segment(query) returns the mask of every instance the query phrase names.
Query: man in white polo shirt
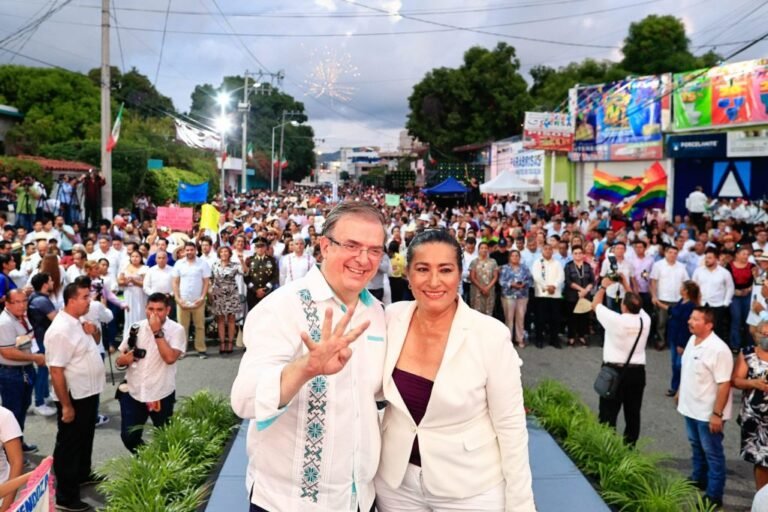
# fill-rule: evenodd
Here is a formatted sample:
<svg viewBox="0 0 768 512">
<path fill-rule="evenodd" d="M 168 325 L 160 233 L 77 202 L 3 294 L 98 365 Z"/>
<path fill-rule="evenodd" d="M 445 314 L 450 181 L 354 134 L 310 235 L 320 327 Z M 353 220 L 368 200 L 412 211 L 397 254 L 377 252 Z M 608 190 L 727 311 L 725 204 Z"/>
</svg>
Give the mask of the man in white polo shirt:
<svg viewBox="0 0 768 512">
<path fill-rule="evenodd" d="M 727 344 L 714 333 L 714 315 L 711 308 L 696 307 L 691 315 L 688 325 L 692 335 L 682 356 L 682 367 L 677 409 L 685 418 L 688 439 L 692 448 L 692 472 L 690 479 L 706 492 L 706 496 L 713 504 L 721 506 L 726 476 L 725 458 L 722 445 L 724 422 L 731 418 L 731 376 L 733 368 L 733 359 Z"/>
<path fill-rule="evenodd" d="M 719 264 L 719 251 L 714 248 L 709 248 L 705 251 L 704 266 L 700 267 L 693 273 L 692 280 L 698 284 L 701 291 L 701 304 L 712 308 L 714 315 L 714 330 L 721 339 L 727 342 L 730 324 L 729 307 L 733 297 L 735 289 L 733 278 L 730 272 Z M 734 352 L 739 351 L 734 348 Z"/>
<path fill-rule="evenodd" d="M 162 293 L 168 295 L 170 308 L 169 318 L 176 321 L 176 306 L 174 298 L 173 285 L 173 280 L 174 276 L 172 267 L 168 265 L 168 254 L 164 251 L 160 250 L 155 253 L 156 265 L 148 269 L 143 281 L 143 289 L 147 296 L 157 293 Z"/>
<path fill-rule="evenodd" d="M 641 421 L 640 414 L 646 378 L 645 370 L 646 358 L 645 350 L 651 329 L 651 318 L 642 308 L 642 299 L 639 294 L 632 292 L 625 293 L 621 306 L 621 313 L 617 313 L 602 304 L 607 288 L 615 283 L 608 277 L 603 277 L 601 284 L 593 299 L 593 305 L 598 321 L 605 330 L 603 350 L 603 365 L 616 368 L 622 373 L 617 395 L 613 398 L 599 397 L 599 418 L 601 423 L 606 423 L 615 428 L 619 412 L 623 407 L 626 424 L 624 438 L 628 444 L 634 445 L 639 437 Z"/>
<path fill-rule="evenodd" d="M 205 337 L 205 304 L 210 282 L 211 270 L 206 262 L 197 257 L 197 249 L 194 242 L 189 241 L 184 244 L 184 258 L 174 264 L 173 291 L 177 306 L 177 313 L 178 319 L 184 329 L 187 336 L 189 332 L 190 321 L 194 322 L 195 328 L 194 348 L 201 359 L 207 359 Z"/>
<path fill-rule="evenodd" d="M 56 494 L 57 508 L 69 511 L 88 511 L 91 507 L 80 500 L 80 486 L 98 481 L 91 472 L 91 461 L 99 395 L 105 385 L 105 369 L 93 334 L 96 330 L 96 325 L 81 322 L 81 317 L 88 313 L 90 306 L 90 280 L 84 279 L 66 286 L 63 293 L 65 305 L 63 310 L 59 312 L 46 332 L 44 339 L 46 360 L 57 399 L 56 403 L 58 429 L 54 451 L 54 471 L 57 479 Z"/>
<path fill-rule="evenodd" d="M 127 449 L 134 453 L 142 443 L 142 429 L 135 427 L 144 425 L 149 417 L 156 428 L 166 424 L 172 415 L 175 401 L 175 389 L 176 361 L 186 350 L 186 339 L 184 327 L 167 317 L 170 311 L 169 299 L 167 295 L 162 293 L 154 293 L 148 297 L 146 309 L 147 319 L 137 323 L 138 329 L 135 340 L 128 338 L 123 340 L 119 348 L 122 353 L 116 360 L 117 366 L 128 366 L 126 374 L 127 390 L 120 389 L 121 429 L 121 438 Z"/>
<path fill-rule="evenodd" d="M 678 250 L 676 246 L 668 246 L 665 251 L 664 258 L 654 263 L 650 275 L 650 290 L 652 301 L 655 307 L 657 319 L 656 327 L 658 339 L 656 348 L 661 349 L 666 345 L 666 329 L 668 318 L 668 309 L 657 306 L 659 302 L 667 306 L 671 306 L 677 303 L 681 298 L 680 290 L 683 282 L 689 279 L 685 266 L 677 260 Z"/>
</svg>

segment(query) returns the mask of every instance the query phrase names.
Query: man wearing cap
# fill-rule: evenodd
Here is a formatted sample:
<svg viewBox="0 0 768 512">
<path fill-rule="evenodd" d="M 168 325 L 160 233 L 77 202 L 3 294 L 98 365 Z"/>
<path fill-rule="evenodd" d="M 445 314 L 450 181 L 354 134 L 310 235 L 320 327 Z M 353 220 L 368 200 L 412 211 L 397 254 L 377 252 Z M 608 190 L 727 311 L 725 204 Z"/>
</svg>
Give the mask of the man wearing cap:
<svg viewBox="0 0 768 512">
<path fill-rule="evenodd" d="M 310 251 L 305 251 L 305 240 L 298 234 L 293 236 L 293 252 L 283 257 L 280 261 L 280 286 L 284 285 L 304 276 L 315 266 L 316 262 Z"/>
<path fill-rule="evenodd" d="M 254 244 L 255 250 L 255 254 L 248 259 L 246 265 L 248 270 L 245 276 L 245 282 L 247 289 L 247 294 L 246 298 L 249 311 L 278 286 L 279 282 L 279 272 L 277 262 L 275 258 L 267 254 L 267 239 L 262 237 L 257 237 Z"/>
</svg>

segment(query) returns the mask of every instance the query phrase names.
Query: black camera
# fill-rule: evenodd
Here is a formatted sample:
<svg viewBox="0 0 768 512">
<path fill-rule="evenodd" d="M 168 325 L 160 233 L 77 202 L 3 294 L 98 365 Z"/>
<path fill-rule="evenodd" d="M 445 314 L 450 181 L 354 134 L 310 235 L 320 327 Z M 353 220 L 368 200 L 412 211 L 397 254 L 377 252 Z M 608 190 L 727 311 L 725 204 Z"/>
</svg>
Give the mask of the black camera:
<svg viewBox="0 0 768 512">
<path fill-rule="evenodd" d="M 618 264 L 615 256 L 609 255 L 606 257 L 608 258 L 610 270 L 606 275 L 609 279 L 615 282 L 620 282 L 621 278 L 618 272 Z"/>
<path fill-rule="evenodd" d="M 138 323 L 134 323 L 136 324 L 131 325 L 127 342 L 129 349 L 133 351 L 133 355 L 134 359 L 138 360 L 143 359 L 146 355 L 146 350 L 136 347 L 138 333 L 140 327 Z"/>
<path fill-rule="evenodd" d="M 101 301 L 103 294 L 103 283 L 99 281 L 94 281 L 92 284 L 92 290 L 95 294 L 97 300 Z"/>
</svg>

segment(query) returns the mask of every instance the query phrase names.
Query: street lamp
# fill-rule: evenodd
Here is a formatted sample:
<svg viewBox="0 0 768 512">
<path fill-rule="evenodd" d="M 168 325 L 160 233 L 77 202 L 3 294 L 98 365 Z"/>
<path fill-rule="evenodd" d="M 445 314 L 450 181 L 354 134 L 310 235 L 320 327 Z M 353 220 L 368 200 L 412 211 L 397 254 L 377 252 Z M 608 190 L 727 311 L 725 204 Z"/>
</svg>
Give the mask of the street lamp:
<svg viewBox="0 0 768 512">
<path fill-rule="evenodd" d="M 230 123 L 226 116 L 226 107 L 230 99 L 229 94 L 224 91 L 220 91 L 216 97 L 216 101 L 220 107 L 220 115 L 216 122 L 216 128 L 219 132 L 221 137 L 220 166 L 220 192 L 222 201 L 225 201 L 225 181 L 224 154 L 226 150 L 226 143 L 225 139 L 226 133 L 230 126 Z"/>
<path fill-rule="evenodd" d="M 283 111 L 282 116 L 282 122 L 274 127 L 272 128 L 271 157 L 270 164 L 271 168 L 270 175 L 271 179 L 270 184 L 270 189 L 272 193 L 275 190 L 274 183 L 275 143 L 275 130 L 279 128 L 281 129 L 281 134 L 278 165 L 282 164 L 284 133 L 284 128 L 287 123 L 297 127 L 300 123 L 294 120 L 286 122 L 284 117 L 289 116 L 301 115 L 301 112 L 295 111 Z M 281 169 L 279 169 L 278 190 L 281 190 L 281 175 L 282 177 Z"/>
</svg>

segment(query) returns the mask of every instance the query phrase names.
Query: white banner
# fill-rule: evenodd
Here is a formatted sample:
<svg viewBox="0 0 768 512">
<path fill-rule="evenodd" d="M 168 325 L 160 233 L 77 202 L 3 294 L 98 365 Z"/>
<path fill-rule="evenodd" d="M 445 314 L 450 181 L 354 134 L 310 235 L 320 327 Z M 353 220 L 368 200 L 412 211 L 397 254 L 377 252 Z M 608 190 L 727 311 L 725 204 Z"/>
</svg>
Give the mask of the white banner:
<svg viewBox="0 0 768 512">
<path fill-rule="evenodd" d="M 221 149 L 221 137 L 214 132 L 207 130 L 195 127 L 178 119 L 174 119 L 176 127 L 176 139 L 189 146 L 200 149 L 204 149 L 217 150 Z"/>
<path fill-rule="evenodd" d="M 25 488 L 19 493 L 17 501 L 13 503 L 9 509 L 10 512 L 50 512 L 54 510 L 54 495 L 52 469 L 53 457 L 48 457 L 42 461 L 38 467 L 33 470 L 28 480 Z"/>
<path fill-rule="evenodd" d="M 768 156 L 768 130 L 762 129 L 754 130 L 740 130 L 727 132 L 727 156 L 736 158 L 741 157 L 761 157 Z"/>
</svg>

